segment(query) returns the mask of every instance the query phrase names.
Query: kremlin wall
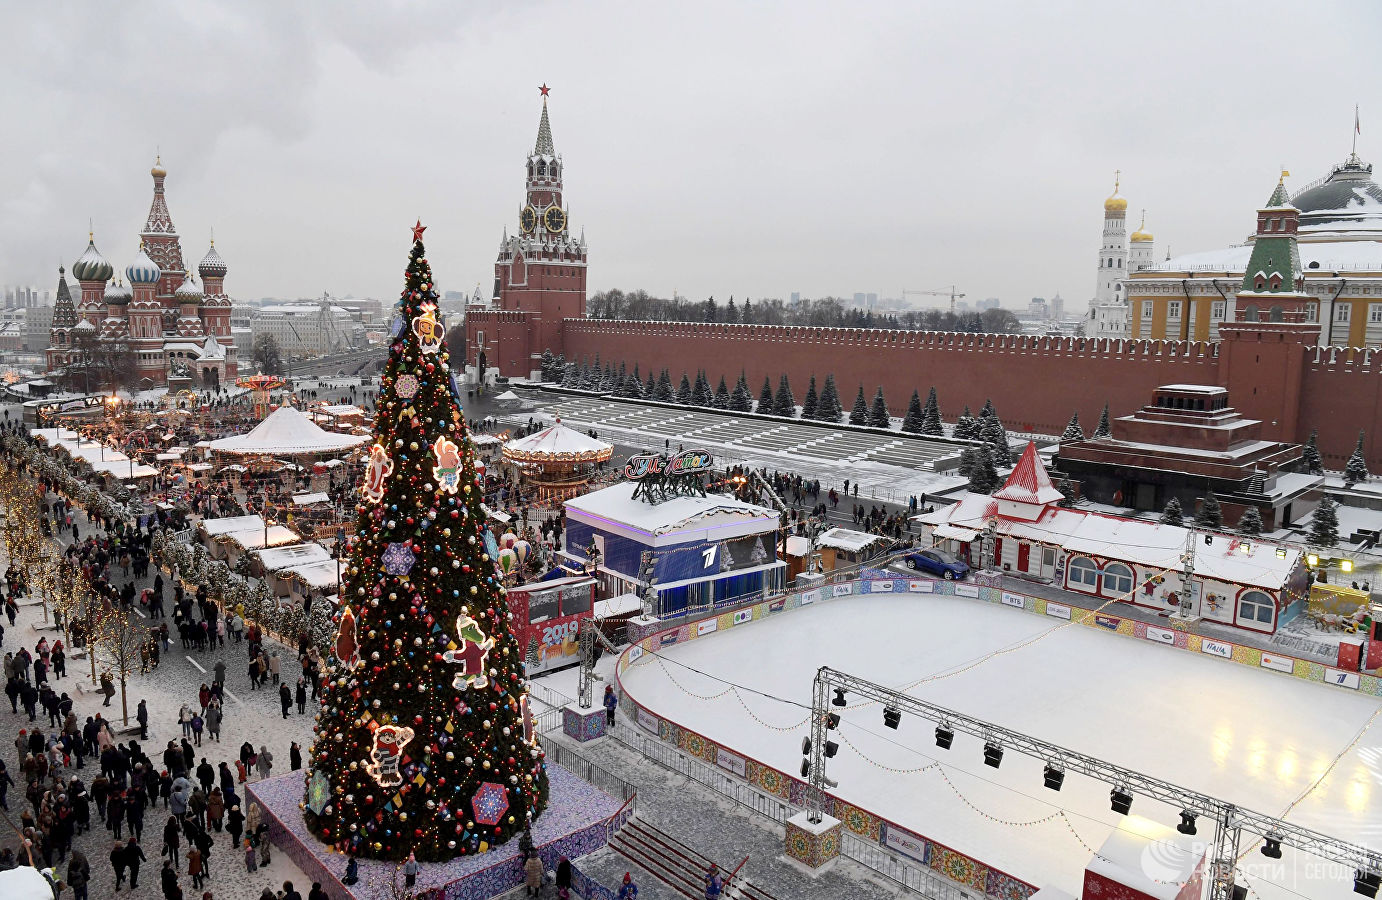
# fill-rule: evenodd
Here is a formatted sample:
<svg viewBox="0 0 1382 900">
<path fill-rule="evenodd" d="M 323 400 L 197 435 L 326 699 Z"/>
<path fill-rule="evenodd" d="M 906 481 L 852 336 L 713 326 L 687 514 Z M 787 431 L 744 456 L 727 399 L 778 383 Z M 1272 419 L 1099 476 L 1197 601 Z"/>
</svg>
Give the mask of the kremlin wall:
<svg viewBox="0 0 1382 900">
<path fill-rule="evenodd" d="M 1256 217 L 1257 229 L 1237 262 L 1223 263 L 1211 340 L 1166 340 L 1141 328 L 1140 307 L 1157 288 L 1186 290 L 1177 261 L 1153 264 L 1151 235 L 1138 228 L 1130 261 L 1123 239 L 1126 201 L 1116 193 L 1104 202 L 1105 224 L 1095 311 L 1114 312 L 1100 321 L 1140 337 L 1056 337 L 709 323 L 651 322 L 584 318 L 587 241 L 574 235 L 562 192 L 563 160 L 555 151 L 545 98 L 536 143 L 526 162 L 526 194 L 514 235 L 505 231 L 497 259 L 492 304 L 467 307 L 465 354 L 471 378 L 482 360 L 486 371 L 517 378 L 534 375 L 544 349 L 573 361 L 599 359 L 652 373 L 668 368 L 673 379 L 704 369 L 712 384 L 746 373 L 751 388 L 786 374 L 797 397 L 803 396 L 810 378 L 833 374 L 846 403 L 861 384 L 869 397 L 881 384 L 894 416 L 903 414 L 912 392 L 936 388 L 944 419 L 953 422 L 967 404 L 975 412 L 991 399 L 1009 430 L 1059 435 L 1075 411 L 1084 422 L 1095 422 L 1106 403 L 1114 417 L 1138 411 L 1161 384 L 1221 385 L 1242 415 L 1262 421 L 1264 440 L 1303 442 L 1315 428 L 1325 465 L 1342 469 L 1362 429 L 1369 467 L 1382 472 L 1382 347 L 1343 348 L 1323 345 L 1321 318 L 1331 323 L 1345 315 L 1330 306 L 1323 317 L 1313 292 L 1319 276 L 1338 281 L 1337 273 L 1302 264 L 1296 244 L 1333 248 L 1343 239 L 1353 257 L 1382 256 L 1382 191 L 1371 180 L 1372 167 L 1353 157 L 1323 181 L 1329 196 L 1294 207 L 1281 180 Z M 1376 304 L 1370 279 L 1360 278 L 1357 319 L 1382 317 L 1382 270 L 1378 271 Z M 1138 298 L 1130 329 L 1125 288 Z M 1245 267 L 1271 269 L 1254 283 Z M 1312 185 L 1298 197 L 1312 198 L 1322 189 Z"/>
</svg>

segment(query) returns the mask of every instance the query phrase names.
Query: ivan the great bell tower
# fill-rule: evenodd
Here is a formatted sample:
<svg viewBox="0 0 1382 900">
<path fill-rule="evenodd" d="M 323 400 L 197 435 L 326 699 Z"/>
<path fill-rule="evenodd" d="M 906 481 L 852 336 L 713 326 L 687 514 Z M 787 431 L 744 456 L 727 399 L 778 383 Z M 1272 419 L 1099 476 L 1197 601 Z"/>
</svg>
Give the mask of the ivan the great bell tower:
<svg viewBox="0 0 1382 900">
<path fill-rule="evenodd" d="M 583 234 L 573 237 L 568 209 L 563 200 L 563 160 L 554 147 L 547 105 L 548 87 L 540 87 L 543 103 L 536 143 L 526 162 L 525 197 L 517 212 L 517 233 L 511 235 L 506 227 L 499 247 L 491 306 L 469 306 L 466 317 L 467 365 L 474 366 L 482 359 L 486 368 L 507 376 L 528 376 L 539 369 L 542 352 L 563 353 L 562 319 L 584 316 L 586 291 L 587 246 Z"/>
</svg>

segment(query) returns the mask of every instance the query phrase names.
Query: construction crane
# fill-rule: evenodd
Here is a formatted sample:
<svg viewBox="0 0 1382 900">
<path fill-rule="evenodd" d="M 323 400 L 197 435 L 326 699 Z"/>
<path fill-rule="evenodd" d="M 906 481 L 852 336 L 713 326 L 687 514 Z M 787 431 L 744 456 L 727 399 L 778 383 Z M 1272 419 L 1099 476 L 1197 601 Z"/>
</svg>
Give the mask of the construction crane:
<svg viewBox="0 0 1382 900">
<path fill-rule="evenodd" d="M 950 299 L 950 310 L 953 314 L 955 310 L 955 301 L 966 296 L 966 294 L 961 292 L 957 292 L 954 285 L 950 285 L 948 289 L 936 290 L 909 290 L 904 288 L 902 291 L 902 299 L 905 300 L 908 295 L 939 296 L 948 296 Z"/>
</svg>

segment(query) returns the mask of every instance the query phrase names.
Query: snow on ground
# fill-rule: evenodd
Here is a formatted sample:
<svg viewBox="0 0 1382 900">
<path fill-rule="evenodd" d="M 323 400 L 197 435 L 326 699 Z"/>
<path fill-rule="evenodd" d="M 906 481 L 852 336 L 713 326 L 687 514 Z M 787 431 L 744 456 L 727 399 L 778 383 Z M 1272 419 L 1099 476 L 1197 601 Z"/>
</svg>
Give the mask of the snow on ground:
<svg viewBox="0 0 1382 900">
<path fill-rule="evenodd" d="M 726 694 L 724 683 L 676 664 L 682 663 L 780 698 L 809 705 L 814 671 L 823 664 L 893 687 L 904 687 L 934 673 L 956 673 L 911 689 L 915 696 L 1277 816 L 1320 777 L 1379 708 L 1377 699 L 1094 631 L 955 597 L 868 595 L 825 603 L 661 651 L 672 663 L 651 659 L 624 673 L 623 686 L 635 699 L 681 724 L 786 772 L 798 769 L 806 709 L 743 692 Z M 1009 752 L 998 771 L 983 765 L 980 741 L 958 734 L 950 752 L 934 748 L 933 723 L 906 716 L 897 732 L 883 727 L 878 705 L 863 704 L 844 713 L 838 755 L 827 768 L 840 797 L 1039 886 L 1047 883 L 1078 895 L 1082 870 L 1120 818 L 1109 811 L 1108 786 L 1073 774 L 1059 795 L 1042 789 L 1041 761 Z M 1382 736 L 1370 730 L 1290 817 L 1292 821 L 1344 839 L 1375 845 L 1382 837 L 1382 813 L 1373 794 L 1382 776 Z M 1288 850 L 1280 863 L 1288 889 L 1312 897 L 1351 897 L 1351 882 Z M 1244 859 L 1245 872 L 1262 900 L 1290 895 L 1265 877 L 1266 860 L 1254 852 Z M 1174 825 L 1179 811 L 1138 796 L 1132 811 Z M 1045 633 L 1038 641 L 965 669 L 986 654 Z"/>
</svg>

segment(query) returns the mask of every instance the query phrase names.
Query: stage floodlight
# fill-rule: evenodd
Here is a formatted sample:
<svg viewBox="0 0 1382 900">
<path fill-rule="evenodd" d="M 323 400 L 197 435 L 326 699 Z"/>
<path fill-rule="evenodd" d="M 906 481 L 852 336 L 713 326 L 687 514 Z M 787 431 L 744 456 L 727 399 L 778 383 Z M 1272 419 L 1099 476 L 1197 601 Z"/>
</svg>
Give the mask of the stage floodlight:
<svg viewBox="0 0 1382 900">
<path fill-rule="evenodd" d="M 810 756 L 812 745 L 810 737 L 803 737 L 802 742 L 802 747 L 801 751 L 804 756 Z"/>
<path fill-rule="evenodd" d="M 1382 877 L 1376 872 L 1360 869 L 1355 871 L 1354 884 L 1354 891 L 1369 898 L 1375 898 L 1382 883 Z"/>
<path fill-rule="evenodd" d="M 1063 770 L 1051 764 L 1047 764 L 1044 769 L 1044 786 L 1054 791 L 1060 791 L 1063 785 L 1065 774 Z"/>
<path fill-rule="evenodd" d="M 939 725 L 935 731 L 935 741 L 937 746 L 941 749 L 950 749 L 952 745 L 954 737 L 954 731 L 944 725 Z"/>
<path fill-rule="evenodd" d="M 996 769 L 1000 767 L 1004 752 L 1003 748 L 999 745 L 992 742 L 986 742 L 984 746 L 984 760 L 985 764 Z"/>
<path fill-rule="evenodd" d="M 840 716 L 835 713 L 827 713 L 827 729 L 832 730 L 837 729 L 840 723 Z"/>
<path fill-rule="evenodd" d="M 801 763 L 800 772 L 802 779 L 808 779 L 810 774 L 811 764 L 809 759 L 803 759 Z"/>
<path fill-rule="evenodd" d="M 883 715 L 884 723 L 888 728 L 896 730 L 899 726 L 902 715 L 899 710 L 889 707 L 885 707 Z"/>
<path fill-rule="evenodd" d="M 1196 825 L 1197 815 L 1189 810 L 1185 810 L 1180 813 L 1181 821 L 1177 827 L 1177 831 L 1185 835 L 1193 835 L 1197 834 L 1197 829 Z"/>
<path fill-rule="evenodd" d="M 1279 836 L 1269 834 L 1264 836 L 1263 843 L 1260 852 L 1265 857 L 1273 859 L 1282 859 L 1281 840 Z"/>
<path fill-rule="evenodd" d="M 847 704 L 845 697 L 846 692 L 844 688 L 834 688 L 835 696 L 832 701 L 832 705 L 839 707 L 845 707 Z"/>
<path fill-rule="evenodd" d="M 838 751 L 839 747 L 837 743 L 830 741 L 826 741 L 824 747 L 824 756 L 827 758 L 831 758 L 835 757 Z"/>
<path fill-rule="evenodd" d="M 1122 815 L 1127 815 L 1130 811 L 1133 800 L 1133 796 L 1124 789 L 1116 787 L 1111 790 L 1110 795 L 1111 808 L 1113 812 Z"/>
</svg>

